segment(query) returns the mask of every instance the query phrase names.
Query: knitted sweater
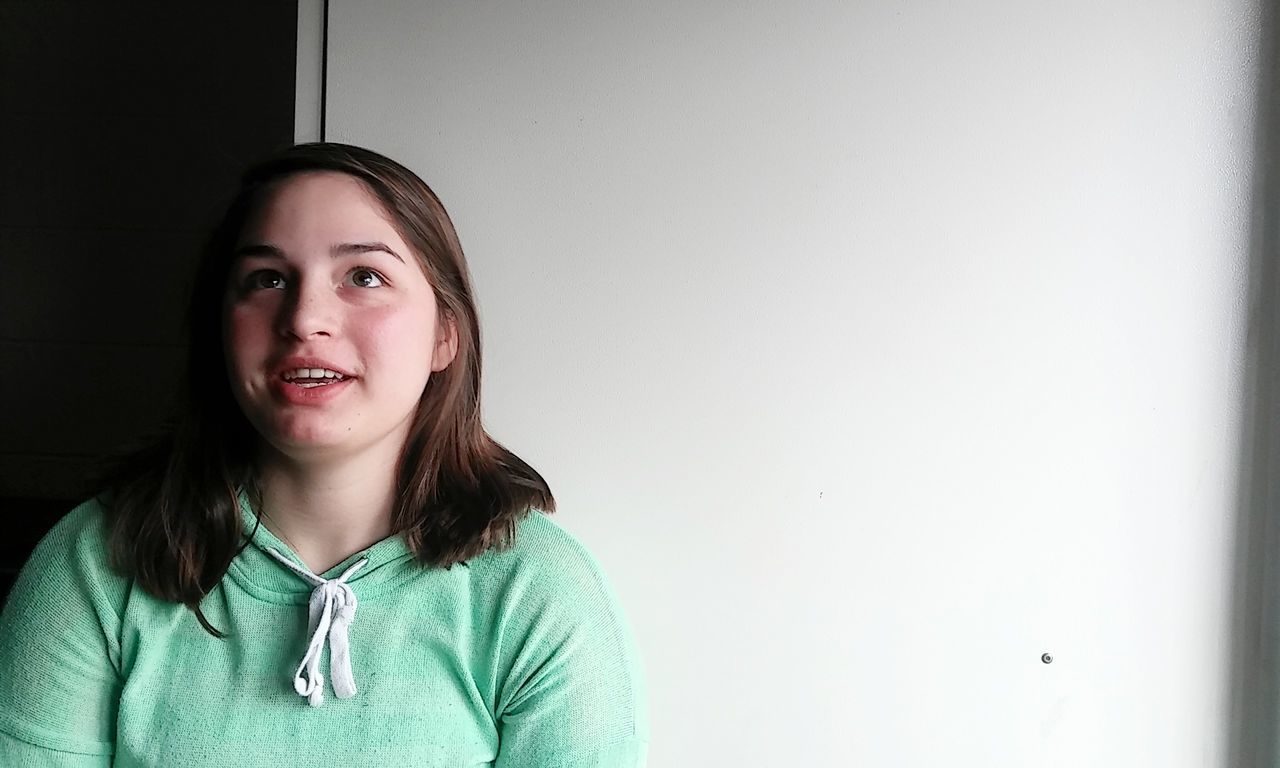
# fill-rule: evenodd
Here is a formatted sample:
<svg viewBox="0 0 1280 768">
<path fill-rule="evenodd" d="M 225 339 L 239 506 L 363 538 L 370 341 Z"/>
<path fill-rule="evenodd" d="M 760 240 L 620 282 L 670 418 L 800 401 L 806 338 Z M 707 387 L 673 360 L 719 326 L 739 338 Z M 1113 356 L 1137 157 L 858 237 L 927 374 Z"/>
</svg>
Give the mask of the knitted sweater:
<svg viewBox="0 0 1280 768">
<path fill-rule="evenodd" d="M 341 699 L 326 664 L 337 664 L 336 649 L 320 648 L 323 702 L 313 707 L 295 691 L 294 675 L 313 635 L 308 630 L 308 600 L 315 588 L 267 550 L 302 564 L 288 547 L 262 526 L 201 606 L 212 624 L 230 635 L 218 640 L 204 631 L 188 608 L 154 598 L 107 567 L 103 510 L 92 500 L 73 511 L 45 537 L 20 575 L 0 617 L 0 766 L 195 768 L 199 766 L 496 766 L 510 768 L 637 768 L 644 766 L 648 729 L 640 664 L 624 615 L 597 564 L 575 539 L 539 512 L 521 521 L 513 547 L 446 569 L 417 565 L 400 536 L 383 540 L 319 576 L 333 580 L 361 559 L 367 559 L 346 584 L 359 606 L 342 638 L 347 641 L 355 694 Z M 245 506 L 246 531 L 255 520 Z"/>
</svg>

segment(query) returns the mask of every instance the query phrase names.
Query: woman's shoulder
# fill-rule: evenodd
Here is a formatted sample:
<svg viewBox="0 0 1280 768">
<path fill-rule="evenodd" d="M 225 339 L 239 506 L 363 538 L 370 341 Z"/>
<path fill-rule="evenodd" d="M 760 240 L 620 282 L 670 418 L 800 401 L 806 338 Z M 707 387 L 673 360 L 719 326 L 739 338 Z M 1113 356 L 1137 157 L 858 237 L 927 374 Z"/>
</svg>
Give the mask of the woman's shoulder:
<svg viewBox="0 0 1280 768">
<path fill-rule="evenodd" d="M 648 736 L 646 695 L 640 658 L 626 614 L 596 558 L 578 538 L 544 513 L 534 510 L 521 520 L 511 548 L 487 554 L 471 563 L 473 582 L 479 581 L 484 592 L 474 604 L 494 623 L 486 634 L 499 644 L 494 659 L 500 673 L 495 710 L 504 718 L 504 752 L 518 765 L 544 764 L 554 756 L 577 765 L 639 765 Z M 563 727 L 550 728 L 538 723 L 559 722 Z"/>
<path fill-rule="evenodd" d="M 44 536 L 20 572 L 0 615 L 0 698 L 0 731 L 23 743 L 67 753 L 86 755 L 110 755 L 114 720 L 95 716 L 112 710 L 119 686 L 121 614 L 129 589 L 127 580 L 110 571 L 103 504 L 93 499 L 70 511 Z"/>
<path fill-rule="evenodd" d="M 38 543 L 28 562 L 37 563 L 48 561 L 65 564 L 75 560 L 81 567 L 109 569 L 108 544 L 108 530 L 105 504 L 101 498 L 94 497 L 78 505 L 61 518 Z"/>
<path fill-rule="evenodd" d="M 88 599 L 105 607 L 118 605 L 127 590 L 127 580 L 113 571 L 109 553 L 108 530 L 104 504 L 100 498 L 93 498 L 77 506 L 61 518 L 39 542 L 23 567 L 14 585 L 9 601 Z"/>
<path fill-rule="evenodd" d="M 507 547 L 491 550 L 467 563 L 474 581 L 493 587 L 510 598 L 519 594 L 524 601 L 540 597 L 561 600 L 568 598 L 582 601 L 581 606 L 615 603 L 615 596 L 600 563 L 580 539 L 544 512 L 533 509 L 518 522 L 513 539 Z"/>
<path fill-rule="evenodd" d="M 106 503 L 102 497 L 96 496 L 84 501 L 74 507 L 59 519 L 41 541 L 41 546 L 47 541 L 102 541 L 105 545 L 106 535 Z"/>
<path fill-rule="evenodd" d="M 470 563 L 471 567 L 501 571 L 513 570 L 527 570 L 569 572 L 584 570 L 599 571 L 599 564 L 581 540 L 542 510 L 531 509 L 516 524 L 515 533 L 507 547 L 492 549 Z"/>
</svg>

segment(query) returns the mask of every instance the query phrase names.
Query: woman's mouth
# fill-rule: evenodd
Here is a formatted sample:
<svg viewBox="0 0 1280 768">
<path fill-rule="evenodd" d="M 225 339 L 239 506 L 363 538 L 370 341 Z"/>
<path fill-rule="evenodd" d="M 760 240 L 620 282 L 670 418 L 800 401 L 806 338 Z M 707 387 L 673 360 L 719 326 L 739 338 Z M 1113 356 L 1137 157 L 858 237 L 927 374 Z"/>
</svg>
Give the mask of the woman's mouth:
<svg viewBox="0 0 1280 768">
<path fill-rule="evenodd" d="M 346 378 L 343 374 L 333 370 L 322 368 L 298 368 L 283 372 L 280 377 L 285 381 L 296 386 L 307 388 L 321 387 L 342 381 Z"/>
</svg>

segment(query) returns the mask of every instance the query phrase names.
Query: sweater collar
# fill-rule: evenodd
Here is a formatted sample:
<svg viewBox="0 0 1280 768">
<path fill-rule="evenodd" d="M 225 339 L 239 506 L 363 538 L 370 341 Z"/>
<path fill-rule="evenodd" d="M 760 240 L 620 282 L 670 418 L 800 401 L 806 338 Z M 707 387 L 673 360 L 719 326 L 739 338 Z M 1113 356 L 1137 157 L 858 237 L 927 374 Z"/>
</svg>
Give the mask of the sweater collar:
<svg viewBox="0 0 1280 768">
<path fill-rule="evenodd" d="M 273 550 L 302 568 L 307 567 L 293 549 L 260 523 L 248 493 L 241 489 L 239 503 L 243 531 L 248 543 L 233 561 L 228 573 L 249 592 L 257 597 L 273 602 L 305 603 L 314 587 L 278 561 L 268 550 Z M 403 537 L 395 534 L 355 553 L 317 576 L 326 580 L 338 578 L 360 560 L 369 561 L 349 578 L 348 583 L 362 595 L 372 594 L 418 567 Z"/>
</svg>

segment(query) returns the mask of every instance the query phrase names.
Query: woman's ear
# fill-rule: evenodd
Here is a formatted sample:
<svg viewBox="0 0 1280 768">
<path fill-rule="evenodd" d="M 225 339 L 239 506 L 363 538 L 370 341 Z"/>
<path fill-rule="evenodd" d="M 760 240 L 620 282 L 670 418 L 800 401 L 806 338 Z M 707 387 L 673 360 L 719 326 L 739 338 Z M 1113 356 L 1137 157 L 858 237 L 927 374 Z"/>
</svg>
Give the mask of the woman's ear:
<svg viewBox="0 0 1280 768">
<path fill-rule="evenodd" d="M 436 373 L 448 367 L 456 356 L 458 347 L 458 332 L 456 320 L 448 313 L 441 313 L 437 336 L 433 353 L 431 370 Z"/>
</svg>

